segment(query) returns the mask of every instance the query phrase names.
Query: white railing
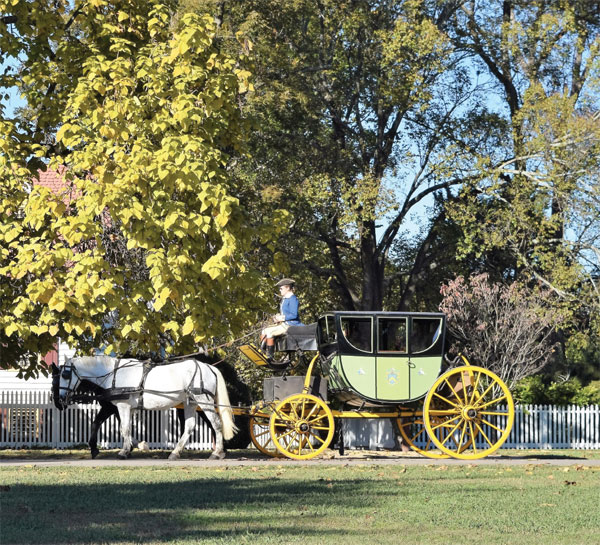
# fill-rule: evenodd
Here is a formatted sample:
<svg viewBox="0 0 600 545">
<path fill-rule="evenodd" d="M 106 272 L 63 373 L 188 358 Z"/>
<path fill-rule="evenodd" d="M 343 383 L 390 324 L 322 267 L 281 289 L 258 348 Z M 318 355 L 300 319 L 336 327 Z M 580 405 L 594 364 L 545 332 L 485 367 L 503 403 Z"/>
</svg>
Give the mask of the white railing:
<svg viewBox="0 0 600 545">
<path fill-rule="evenodd" d="M 0 391 L 0 447 L 18 447 L 47 446 L 60 449 L 87 443 L 89 439 L 92 421 L 99 409 L 98 404 L 74 405 L 63 411 L 57 410 L 50 399 L 50 391 Z M 544 406 L 517 406 L 514 427 L 503 448 L 524 449 L 528 448 L 551 449 L 563 448 L 580 449 L 600 449 L 600 407 L 596 405 L 584 407 L 571 406 L 559 407 Z M 134 412 L 132 433 L 137 440 L 146 440 L 151 448 L 173 449 L 181 432 L 179 428 L 175 409 L 170 410 Z M 344 442 L 347 448 L 393 448 L 395 444 L 393 428 L 389 419 L 371 419 L 361 420 L 349 419 L 344 421 Z M 102 448 L 116 448 L 121 446 L 121 439 L 116 418 L 112 417 L 104 423 L 98 435 L 98 446 Z M 198 424 L 187 446 L 194 450 L 209 450 L 212 446 L 211 430 L 198 415 Z"/>
</svg>

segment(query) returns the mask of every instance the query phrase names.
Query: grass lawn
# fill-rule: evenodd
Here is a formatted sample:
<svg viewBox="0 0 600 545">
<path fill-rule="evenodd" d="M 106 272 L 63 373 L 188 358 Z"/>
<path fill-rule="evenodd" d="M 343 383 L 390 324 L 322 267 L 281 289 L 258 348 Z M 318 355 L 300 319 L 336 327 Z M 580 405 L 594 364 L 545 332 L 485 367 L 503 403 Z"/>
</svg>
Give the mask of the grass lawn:
<svg viewBox="0 0 600 545">
<path fill-rule="evenodd" d="M 600 533 L 600 467 L 567 466 L 551 467 L 535 463 L 513 467 L 463 465 L 379 466 L 370 464 L 347 466 L 285 466 L 275 461 L 265 466 L 200 468 L 187 466 L 117 467 L 39 467 L 32 465 L 0 468 L 0 541 L 1 545 L 70 543 L 151 544 L 334 544 L 523 545 L 598 545 Z"/>
</svg>

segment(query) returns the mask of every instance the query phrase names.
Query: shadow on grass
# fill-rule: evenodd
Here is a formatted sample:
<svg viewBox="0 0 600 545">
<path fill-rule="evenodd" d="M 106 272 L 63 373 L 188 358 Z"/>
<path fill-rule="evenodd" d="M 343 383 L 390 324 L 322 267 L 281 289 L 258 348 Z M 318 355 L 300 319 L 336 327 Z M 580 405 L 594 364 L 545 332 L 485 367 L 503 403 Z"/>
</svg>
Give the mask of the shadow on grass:
<svg viewBox="0 0 600 545">
<path fill-rule="evenodd" d="M 509 460 L 521 459 L 530 460 L 587 460 L 588 458 L 584 456 L 579 456 L 564 454 L 558 454 L 545 453 L 541 454 L 533 454 L 514 456 L 496 456 L 497 459 L 502 460 L 504 459 Z"/>
<path fill-rule="evenodd" d="M 345 512 L 363 511 L 372 500 L 376 505 L 391 495 L 396 497 L 408 493 L 401 489 L 391 491 L 383 489 L 377 491 L 375 500 L 364 499 L 373 495 L 373 481 L 343 480 L 332 482 L 321 480 L 300 482 L 274 478 L 245 479 L 241 478 L 220 479 L 206 478 L 176 482 L 117 484 L 91 484 L 15 485 L 1 491 L 2 529 L 2 544 L 104 543 L 133 542 L 200 542 L 207 539 L 250 534 L 276 536 L 282 539 L 303 536 L 323 536 L 339 534 L 340 528 L 328 520 L 341 510 Z M 364 529 L 358 528 L 354 535 L 359 537 Z"/>
</svg>

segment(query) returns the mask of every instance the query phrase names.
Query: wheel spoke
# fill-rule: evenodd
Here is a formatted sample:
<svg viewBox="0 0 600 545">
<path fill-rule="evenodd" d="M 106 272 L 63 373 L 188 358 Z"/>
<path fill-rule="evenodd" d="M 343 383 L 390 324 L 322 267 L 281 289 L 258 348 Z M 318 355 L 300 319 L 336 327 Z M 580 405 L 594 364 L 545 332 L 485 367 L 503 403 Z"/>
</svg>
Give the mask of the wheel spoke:
<svg viewBox="0 0 600 545">
<path fill-rule="evenodd" d="M 254 436 L 257 438 L 261 438 L 266 435 L 270 434 L 270 430 L 266 429 L 268 430 L 263 431 L 259 433 L 254 432 Z"/>
<path fill-rule="evenodd" d="M 440 429 L 441 428 L 449 428 L 456 429 L 456 426 L 452 426 L 451 422 L 458 420 L 460 420 L 461 417 L 458 415 L 450 419 L 442 421 L 434 426 L 432 426 L 432 429 L 436 431 Z"/>
<path fill-rule="evenodd" d="M 496 381 L 492 381 L 491 383 L 482 394 L 478 396 L 478 403 L 481 402 L 489 392 L 493 389 L 495 382 Z"/>
<path fill-rule="evenodd" d="M 325 426 L 311 426 L 311 429 L 320 430 L 324 431 L 329 430 L 329 427 Z"/>
<path fill-rule="evenodd" d="M 481 426 L 477 423 L 476 422 L 476 426 L 480 434 L 483 435 L 483 436 L 486 441 L 490 446 L 491 447 L 493 447 L 493 443 L 492 442 L 488 437 Z"/>
<path fill-rule="evenodd" d="M 478 372 L 477 375 L 473 388 L 473 392 L 471 396 L 471 398 L 468 403 L 472 404 L 475 400 L 476 394 L 477 396 L 478 387 L 482 372 Z"/>
<path fill-rule="evenodd" d="M 460 408 L 460 405 L 453 402 L 436 392 L 435 391 L 434 395 L 449 405 L 458 409 Z M 434 410 L 429 412 L 440 412 Z M 460 398 L 459 401 L 460 403 Z"/>
<path fill-rule="evenodd" d="M 277 434 L 277 439 L 280 440 L 283 438 L 288 437 L 295 433 L 295 429 L 291 429 L 286 432 L 278 435 Z"/>
<path fill-rule="evenodd" d="M 499 402 L 507 399 L 507 397 L 505 394 L 500 397 L 485 403 L 477 406 L 478 409 L 482 409 L 492 405 L 495 404 L 499 403 Z"/>
<path fill-rule="evenodd" d="M 462 401 L 458 394 L 454 389 L 454 388 L 451 384 L 446 378 L 444 381 L 450 389 L 460 404 L 462 404 Z M 448 402 L 452 404 L 452 403 L 448 400 L 445 400 Z M 456 405 L 453 404 L 455 407 Z M 441 397 L 443 396 L 438 396 Z"/>
<path fill-rule="evenodd" d="M 304 418 L 306 420 L 308 420 L 314 413 L 319 407 L 315 404 L 313 404 L 313 405 L 309 412 Z"/>
<path fill-rule="evenodd" d="M 471 421 L 468 422 L 471 433 L 472 442 L 471 443 L 473 450 L 474 454 L 478 453 L 477 452 L 477 448 L 475 438 L 475 434 L 473 428 L 473 426 Z"/>
<path fill-rule="evenodd" d="M 490 426 L 491 427 L 497 431 L 501 433 L 504 433 L 504 429 L 501 428 L 492 423 L 485 419 L 482 419 L 482 422 L 486 425 Z"/>
<path fill-rule="evenodd" d="M 478 414 L 490 416 L 495 416 L 506 417 L 510 414 L 509 413 L 508 411 L 478 411 Z"/>
<path fill-rule="evenodd" d="M 429 413 L 430 417 L 436 417 L 440 419 L 446 418 L 455 415 L 459 415 L 461 412 L 459 408 L 455 408 L 457 409 L 445 409 L 447 410 L 438 409 L 430 410 Z"/>
<path fill-rule="evenodd" d="M 445 437 L 443 441 L 440 442 L 444 445 L 445 445 L 450 438 L 451 438 L 453 433 L 458 429 L 460 425 L 460 420 L 453 428 L 449 434 Z"/>
<path fill-rule="evenodd" d="M 464 373 L 462 373 L 461 376 L 461 385 L 462 383 L 464 401 L 465 405 L 468 404 L 468 400 L 467 387 L 465 383 L 464 377 Z M 469 374 L 469 378 L 470 380 L 470 376 Z"/>
<path fill-rule="evenodd" d="M 325 443 L 325 440 L 321 439 L 321 437 L 315 434 L 311 434 L 311 436 L 315 438 L 323 444 Z"/>
<path fill-rule="evenodd" d="M 306 419 L 308 423 L 314 423 L 327 418 L 327 415 L 325 414 L 318 414 L 314 419 L 310 420 Z"/>
<path fill-rule="evenodd" d="M 464 444 L 465 440 L 466 429 L 466 425 L 464 425 L 462 430 L 461 433 L 460 438 L 457 445 L 458 449 L 460 449 L 460 445 Z M 453 433 L 453 438 L 456 444 L 456 440 Z"/>
</svg>

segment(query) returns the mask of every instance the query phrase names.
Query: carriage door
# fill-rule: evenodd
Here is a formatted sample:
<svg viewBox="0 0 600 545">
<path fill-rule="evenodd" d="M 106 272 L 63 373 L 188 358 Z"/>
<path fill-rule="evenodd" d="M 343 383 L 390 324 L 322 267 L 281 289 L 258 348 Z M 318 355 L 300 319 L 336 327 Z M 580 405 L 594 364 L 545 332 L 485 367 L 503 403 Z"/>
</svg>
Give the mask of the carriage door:
<svg viewBox="0 0 600 545">
<path fill-rule="evenodd" d="M 436 317 L 413 317 L 410 332 L 410 351 L 411 357 L 410 384 L 411 398 L 416 399 L 425 395 L 440 373 L 443 353 L 443 319 Z"/>
<path fill-rule="evenodd" d="M 340 357 L 342 370 L 347 383 L 354 391 L 364 397 L 374 399 L 376 398 L 376 369 L 373 344 L 373 324 L 374 318 L 370 316 L 341 316 L 340 321 L 341 335 L 343 342 L 340 346 L 342 348 Z"/>
<path fill-rule="evenodd" d="M 407 317 L 390 317 L 378 316 L 377 339 L 377 399 L 383 401 L 402 401 L 410 399 L 410 364 L 408 356 L 407 339 L 408 330 Z"/>
</svg>

